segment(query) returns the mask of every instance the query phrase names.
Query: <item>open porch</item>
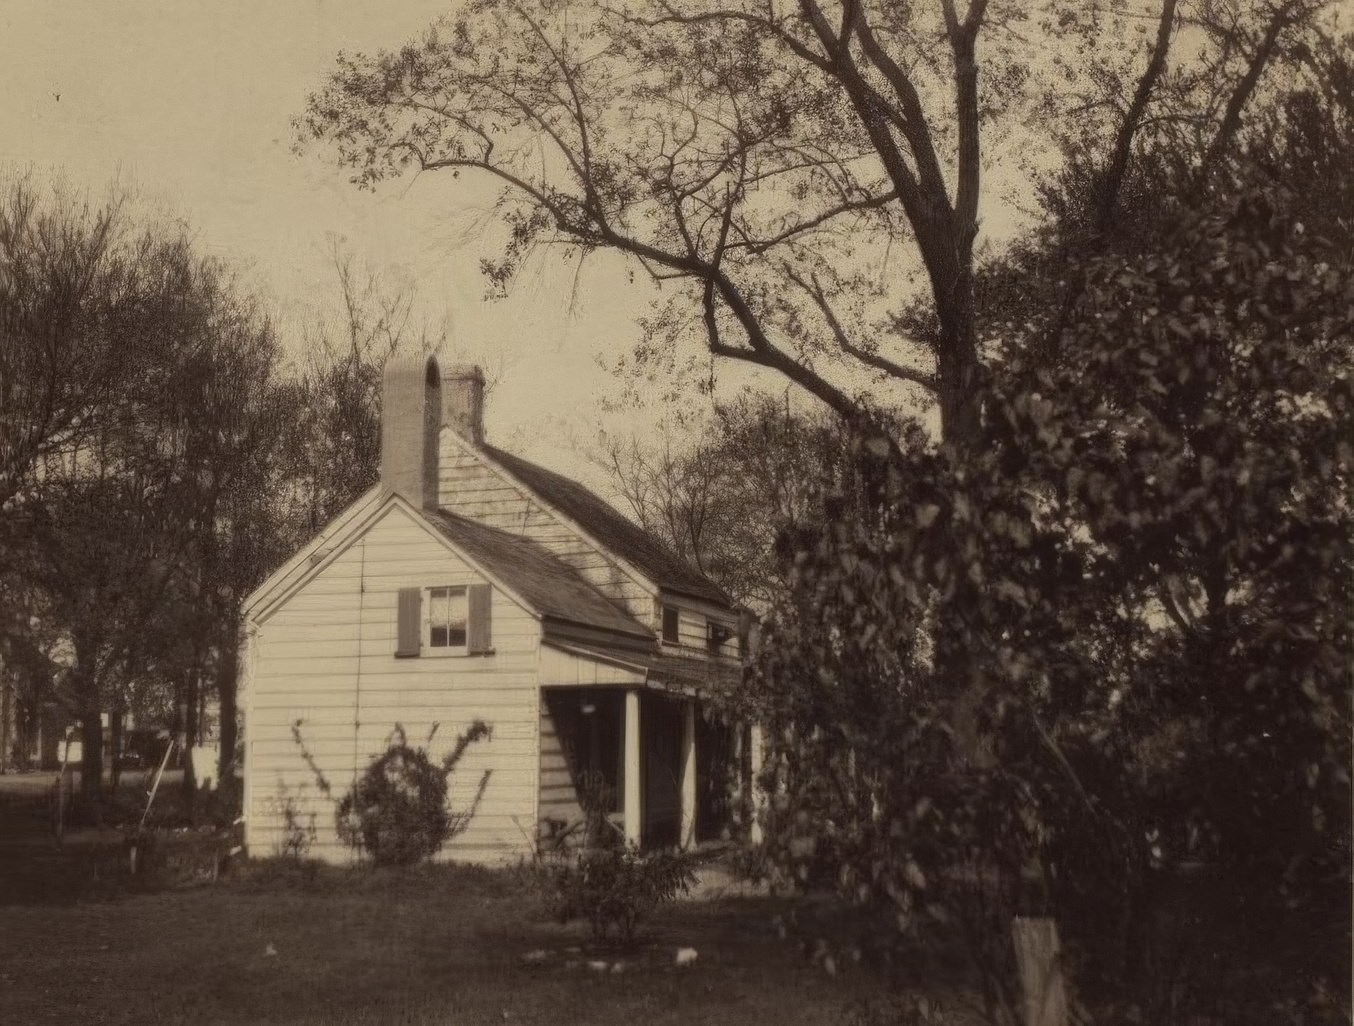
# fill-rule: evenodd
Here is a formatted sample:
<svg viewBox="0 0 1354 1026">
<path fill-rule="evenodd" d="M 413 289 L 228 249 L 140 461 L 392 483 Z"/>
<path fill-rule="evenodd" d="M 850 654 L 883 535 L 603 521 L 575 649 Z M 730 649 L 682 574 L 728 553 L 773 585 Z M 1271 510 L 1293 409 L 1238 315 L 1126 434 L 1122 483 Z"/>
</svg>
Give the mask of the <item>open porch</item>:
<svg viewBox="0 0 1354 1026">
<path fill-rule="evenodd" d="M 739 731 L 706 707 L 700 692 L 658 678 L 651 668 L 586 652 L 556 650 L 546 662 L 552 672 L 542 674 L 540 713 L 539 839 L 542 846 L 582 843 L 590 813 L 628 843 L 643 848 L 683 847 L 729 835 L 734 820 L 730 782 L 741 777 Z"/>
</svg>

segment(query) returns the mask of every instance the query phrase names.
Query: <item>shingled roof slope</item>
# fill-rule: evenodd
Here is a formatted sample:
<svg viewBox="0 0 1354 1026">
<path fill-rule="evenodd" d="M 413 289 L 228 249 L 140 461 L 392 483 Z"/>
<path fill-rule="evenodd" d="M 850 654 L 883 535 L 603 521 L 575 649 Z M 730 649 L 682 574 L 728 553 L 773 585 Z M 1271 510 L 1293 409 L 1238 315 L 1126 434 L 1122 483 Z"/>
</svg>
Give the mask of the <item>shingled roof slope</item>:
<svg viewBox="0 0 1354 1026">
<path fill-rule="evenodd" d="M 424 509 L 421 513 L 432 526 L 513 591 L 539 614 L 573 623 L 652 639 L 653 633 L 609 601 L 573 569 L 536 543 L 524 538 L 443 510 Z"/>
<path fill-rule="evenodd" d="M 580 484 L 505 451 L 485 444 L 485 453 L 544 501 L 575 522 L 599 542 L 648 577 L 662 589 L 729 606 L 733 604 L 722 589 L 600 498 Z"/>
</svg>

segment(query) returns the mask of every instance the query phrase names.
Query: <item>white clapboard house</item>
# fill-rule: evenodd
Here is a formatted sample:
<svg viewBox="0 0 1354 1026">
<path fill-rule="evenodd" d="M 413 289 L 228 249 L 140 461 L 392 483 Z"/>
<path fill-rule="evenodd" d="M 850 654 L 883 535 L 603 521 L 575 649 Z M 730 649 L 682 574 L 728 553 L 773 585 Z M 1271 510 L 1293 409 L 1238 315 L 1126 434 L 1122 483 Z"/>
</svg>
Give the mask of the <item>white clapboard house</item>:
<svg viewBox="0 0 1354 1026">
<path fill-rule="evenodd" d="M 258 588 L 247 600 L 244 708 L 246 844 L 258 856 L 280 851 L 291 831 L 315 826 L 311 853 L 335 861 L 353 858 L 335 832 L 333 806 L 401 724 L 411 743 L 420 744 L 438 723 L 429 753 L 438 759 L 476 718 L 492 727 L 492 739 L 471 746 L 453 780 L 453 808 L 466 806 L 486 769 L 491 771 L 477 815 L 443 853 L 448 858 L 495 862 L 529 853 L 582 820 L 584 795 L 596 795 L 617 832 L 641 846 L 686 845 L 729 829 L 728 767 L 741 763 L 739 738 L 706 709 L 708 697 L 737 683 L 739 671 L 738 613 L 722 590 L 578 483 L 489 445 L 483 437 L 484 378 L 478 368 L 440 369 L 435 357 L 393 358 L 384 376 L 381 480 Z M 317 768 L 333 788 L 329 798 L 319 793 Z"/>
</svg>

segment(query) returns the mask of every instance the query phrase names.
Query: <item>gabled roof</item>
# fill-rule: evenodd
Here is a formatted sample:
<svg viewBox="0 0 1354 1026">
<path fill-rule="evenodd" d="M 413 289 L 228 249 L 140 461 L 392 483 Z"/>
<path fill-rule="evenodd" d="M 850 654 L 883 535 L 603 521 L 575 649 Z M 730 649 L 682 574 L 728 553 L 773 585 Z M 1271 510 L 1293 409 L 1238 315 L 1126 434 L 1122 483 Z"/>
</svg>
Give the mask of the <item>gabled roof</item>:
<svg viewBox="0 0 1354 1026">
<path fill-rule="evenodd" d="M 491 576 L 498 579 L 541 616 L 614 632 L 631 634 L 652 642 L 654 633 L 606 599 L 573 569 L 533 541 L 446 511 L 426 509 L 419 511 L 427 522 Z"/>
<path fill-rule="evenodd" d="M 728 606 L 734 604 L 719 587 L 668 549 L 657 540 L 582 485 L 512 454 L 487 444 L 479 448 L 491 460 L 547 504 L 576 524 L 595 541 L 642 573 L 661 589 Z"/>
<path fill-rule="evenodd" d="M 393 507 L 403 511 L 546 624 L 552 619 L 654 643 L 654 633 L 608 600 L 574 570 L 537 543 L 446 511 L 417 509 L 401 495 L 374 487 L 266 580 L 245 600 L 244 611 L 248 619 L 261 623 L 302 586 L 329 565 Z"/>
<path fill-rule="evenodd" d="M 381 512 L 389 495 L 379 483 L 373 486 L 336 517 L 244 598 L 242 612 L 249 621 L 264 618 L 323 566 L 327 564 Z"/>
</svg>

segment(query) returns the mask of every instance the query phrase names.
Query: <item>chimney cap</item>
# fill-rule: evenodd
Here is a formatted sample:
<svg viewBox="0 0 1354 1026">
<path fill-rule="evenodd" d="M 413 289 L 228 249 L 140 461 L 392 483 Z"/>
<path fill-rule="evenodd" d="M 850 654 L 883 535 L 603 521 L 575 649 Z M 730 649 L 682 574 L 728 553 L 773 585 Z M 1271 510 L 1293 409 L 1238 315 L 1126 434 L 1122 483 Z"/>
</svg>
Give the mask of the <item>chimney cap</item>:
<svg viewBox="0 0 1354 1026">
<path fill-rule="evenodd" d="M 383 369 L 383 385 L 388 386 L 393 384 L 397 387 L 415 380 L 419 380 L 426 385 L 440 386 L 443 374 L 435 354 L 429 353 L 409 353 L 393 352 L 387 359 Z"/>
<path fill-rule="evenodd" d="M 477 365 L 462 364 L 446 369 L 443 373 L 444 386 L 442 390 L 443 410 L 443 424 L 451 428 L 464 439 L 477 446 L 484 444 L 484 394 L 487 387 L 482 369 Z"/>
</svg>

